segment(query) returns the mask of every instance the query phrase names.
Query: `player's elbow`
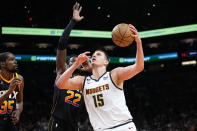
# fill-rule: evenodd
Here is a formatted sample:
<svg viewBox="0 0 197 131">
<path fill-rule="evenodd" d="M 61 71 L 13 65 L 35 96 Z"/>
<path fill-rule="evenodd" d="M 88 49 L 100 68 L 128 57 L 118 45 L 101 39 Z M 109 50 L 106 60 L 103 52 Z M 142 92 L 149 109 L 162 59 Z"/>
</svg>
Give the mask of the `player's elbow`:
<svg viewBox="0 0 197 131">
<path fill-rule="evenodd" d="M 59 80 L 56 82 L 56 86 L 60 89 L 68 89 L 69 85 L 70 85 L 69 82 L 70 81 L 63 81 Z"/>
<path fill-rule="evenodd" d="M 144 64 L 140 64 L 142 65 L 137 66 L 137 72 L 142 72 L 144 69 Z"/>
<path fill-rule="evenodd" d="M 56 85 L 59 89 L 63 89 L 63 84 L 58 80 L 56 83 Z"/>
</svg>

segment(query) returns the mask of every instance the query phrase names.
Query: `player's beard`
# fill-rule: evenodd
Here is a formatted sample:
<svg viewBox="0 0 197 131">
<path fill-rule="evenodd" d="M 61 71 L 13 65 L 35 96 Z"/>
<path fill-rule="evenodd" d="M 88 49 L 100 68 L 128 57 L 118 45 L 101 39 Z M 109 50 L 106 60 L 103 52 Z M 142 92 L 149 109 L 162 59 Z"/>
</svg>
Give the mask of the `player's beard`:
<svg viewBox="0 0 197 131">
<path fill-rule="evenodd" d="M 9 72 L 13 73 L 18 72 L 18 70 L 16 66 L 15 68 L 8 70 Z"/>
</svg>

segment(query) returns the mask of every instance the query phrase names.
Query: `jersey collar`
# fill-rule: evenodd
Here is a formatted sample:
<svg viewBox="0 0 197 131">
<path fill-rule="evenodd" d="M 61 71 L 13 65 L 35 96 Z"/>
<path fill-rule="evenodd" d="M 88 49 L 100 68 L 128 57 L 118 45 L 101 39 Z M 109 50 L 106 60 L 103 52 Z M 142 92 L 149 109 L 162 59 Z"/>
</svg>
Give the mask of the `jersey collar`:
<svg viewBox="0 0 197 131">
<path fill-rule="evenodd" d="M 0 78 L 4 81 L 8 83 L 10 83 L 14 78 L 14 74 L 13 72 L 13 77 L 9 80 L 5 79 L 0 73 Z M 19 76 L 17 74 L 16 72 L 16 76 Z"/>
</svg>

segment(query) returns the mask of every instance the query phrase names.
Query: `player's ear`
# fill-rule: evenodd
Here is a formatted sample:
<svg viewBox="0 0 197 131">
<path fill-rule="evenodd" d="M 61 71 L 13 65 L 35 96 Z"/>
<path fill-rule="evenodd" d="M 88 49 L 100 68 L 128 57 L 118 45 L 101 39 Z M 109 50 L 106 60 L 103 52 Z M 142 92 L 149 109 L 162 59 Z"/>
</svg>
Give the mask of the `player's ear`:
<svg viewBox="0 0 197 131">
<path fill-rule="evenodd" d="M 6 66 L 5 62 L 3 60 L 2 62 L 1 60 L 0 65 L 1 68 Z"/>
<path fill-rule="evenodd" d="M 104 63 L 106 66 L 109 64 L 109 61 L 105 60 Z"/>
</svg>

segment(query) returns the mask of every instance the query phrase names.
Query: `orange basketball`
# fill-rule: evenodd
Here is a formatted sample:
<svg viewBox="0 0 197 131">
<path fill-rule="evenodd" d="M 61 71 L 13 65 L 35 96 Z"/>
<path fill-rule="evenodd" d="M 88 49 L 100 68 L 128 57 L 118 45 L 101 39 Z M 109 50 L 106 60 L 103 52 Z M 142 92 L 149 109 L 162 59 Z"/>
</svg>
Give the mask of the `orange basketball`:
<svg viewBox="0 0 197 131">
<path fill-rule="evenodd" d="M 134 33 L 130 30 L 130 29 L 128 24 L 122 23 L 117 25 L 113 28 L 112 33 L 112 41 L 117 45 L 121 47 L 125 47 L 130 45 L 134 40 L 134 39 L 135 38 L 130 35 Z"/>
</svg>

